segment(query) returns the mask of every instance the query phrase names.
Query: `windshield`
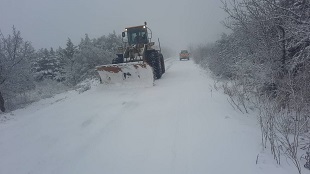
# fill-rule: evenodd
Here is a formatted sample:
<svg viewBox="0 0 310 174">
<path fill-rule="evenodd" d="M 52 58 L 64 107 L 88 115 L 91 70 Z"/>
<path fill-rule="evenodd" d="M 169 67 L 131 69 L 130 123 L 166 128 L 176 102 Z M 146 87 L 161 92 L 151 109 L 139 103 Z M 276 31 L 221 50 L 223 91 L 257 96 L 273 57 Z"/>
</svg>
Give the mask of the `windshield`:
<svg viewBox="0 0 310 174">
<path fill-rule="evenodd" d="M 128 41 L 129 45 L 138 44 L 144 44 L 148 43 L 147 34 L 146 29 L 142 28 L 130 28 L 132 29 L 127 29 Z"/>
</svg>

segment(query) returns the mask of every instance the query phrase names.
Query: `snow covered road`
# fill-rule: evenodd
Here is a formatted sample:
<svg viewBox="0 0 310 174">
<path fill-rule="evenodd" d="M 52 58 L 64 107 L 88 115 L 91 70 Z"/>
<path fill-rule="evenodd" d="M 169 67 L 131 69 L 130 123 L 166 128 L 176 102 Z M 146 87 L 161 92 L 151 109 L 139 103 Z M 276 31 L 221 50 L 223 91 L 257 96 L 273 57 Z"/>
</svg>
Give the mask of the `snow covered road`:
<svg viewBox="0 0 310 174">
<path fill-rule="evenodd" d="M 254 116 L 242 114 L 234 110 L 227 101 L 227 97 L 220 92 L 212 90 L 213 80 L 207 74 L 191 61 L 179 61 L 175 58 L 166 61 L 167 70 L 162 79 L 155 81 L 155 86 L 150 88 L 122 89 L 123 88 L 108 89 L 101 86 L 97 86 L 86 92 L 79 94 L 74 91 L 58 95 L 53 98 L 35 103 L 27 108 L 19 110 L 13 112 L 13 119 L 0 124 L 0 174 L 87 174 L 180 174 L 184 173 L 193 174 L 211 173 L 216 174 L 291 173 L 297 173 L 292 166 L 276 166 L 268 152 L 263 152 L 260 144 L 260 132 Z M 259 153 L 258 165 L 255 162 Z"/>
</svg>

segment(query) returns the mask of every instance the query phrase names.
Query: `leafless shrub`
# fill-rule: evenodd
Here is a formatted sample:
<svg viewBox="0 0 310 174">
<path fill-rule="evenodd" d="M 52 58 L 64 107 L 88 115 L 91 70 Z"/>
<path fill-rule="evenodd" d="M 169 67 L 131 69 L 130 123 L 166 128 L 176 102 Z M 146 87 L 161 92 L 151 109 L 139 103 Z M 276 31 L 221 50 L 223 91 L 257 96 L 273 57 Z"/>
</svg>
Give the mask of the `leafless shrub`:
<svg viewBox="0 0 310 174">
<path fill-rule="evenodd" d="M 223 9 L 229 16 L 223 25 L 232 30 L 231 35 L 223 34 L 220 40 L 211 45 L 200 46 L 197 53 L 200 56 L 196 63 L 203 64 L 202 67 L 210 69 L 217 78 L 225 81 L 221 87 L 225 93 L 229 96 L 228 101 L 235 109 L 245 113 L 249 112 L 249 108 L 256 108 L 259 112 L 258 120 L 260 124 L 262 133 L 262 144 L 266 147 L 270 147 L 272 154 L 279 165 L 283 155 L 293 161 L 300 174 L 302 165 L 300 160 L 302 156 L 306 158 L 308 151 L 302 150 L 310 146 L 310 141 L 304 141 L 310 129 L 309 121 L 310 107 L 310 73 L 310 41 L 309 37 L 310 31 L 310 0 L 304 0 L 277 1 L 271 0 L 227 0 L 223 0 Z M 218 90 L 218 84 L 213 87 Z M 309 165 L 308 157 L 306 161 Z"/>
</svg>

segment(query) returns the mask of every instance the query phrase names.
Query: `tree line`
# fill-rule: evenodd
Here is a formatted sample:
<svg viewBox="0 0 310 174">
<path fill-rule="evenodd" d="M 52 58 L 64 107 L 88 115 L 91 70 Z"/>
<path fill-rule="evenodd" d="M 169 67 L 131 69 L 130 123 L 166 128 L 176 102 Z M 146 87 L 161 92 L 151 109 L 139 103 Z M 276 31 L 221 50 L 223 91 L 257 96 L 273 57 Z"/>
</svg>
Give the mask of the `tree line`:
<svg viewBox="0 0 310 174">
<path fill-rule="evenodd" d="M 227 0 L 223 1 L 223 10 L 228 14 L 228 18 L 222 23 L 231 30 L 231 33 L 222 35 L 220 39 L 214 43 L 197 46 L 192 49 L 193 55 L 195 62 L 208 69 L 213 73 L 216 78 L 221 80 L 221 86 L 225 93 L 228 94 L 230 102 L 234 108 L 244 113 L 248 112 L 251 108 L 259 111 L 258 120 L 260 124 L 262 133 L 262 144 L 270 149 L 276 161 L 280 164 L 283 156 L 290 158 L 301 174 L 303 166 L 310 170 L 310 127 L 309 123 L 310 115 L 310 23 L 310 0 Z"/>
<path fill-rule="evenodd" d="M 98 38 L 90 39 L 86 33 L 78 45 L 74 45 L 69 37 L 68 39 L 65 48 L 42 48 L 36 51 L 30 41 L 24 41 L 20 32 L 13 26 L 12 33 L 6 36 L 0 31 L 0 105 L 1 111 L 10 110 L 22 107 L 30 103 L 45 97 L 49 97 L 55 94 L 66 90 L 71 89 L 79 83 L 88 78 L 98 78 L 95 70 L 95 66 L 111 63 L 111 61 L 115 56 L 118 47 L 122 46 L 122 40 L 120 35 L 116 35 L 115 32 L 102 36 Z"/>
</svg>

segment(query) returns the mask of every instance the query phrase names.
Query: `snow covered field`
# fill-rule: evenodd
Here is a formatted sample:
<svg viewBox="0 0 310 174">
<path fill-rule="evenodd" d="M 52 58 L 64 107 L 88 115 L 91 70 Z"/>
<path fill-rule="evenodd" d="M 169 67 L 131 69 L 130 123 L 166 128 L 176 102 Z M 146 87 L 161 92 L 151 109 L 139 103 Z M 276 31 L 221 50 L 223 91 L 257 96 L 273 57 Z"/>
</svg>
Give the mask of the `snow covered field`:
<svg viewBox="0 0 310 174">
<path fill-rule="evenodd" d="M 227 101 L 227 97 L 219 91 L 211 90 L 214 81 L 207 74 L 191 61 L 179 61 L 175 58 L 166 61 L 166 72 L 160 80 L 155 81 L 155 86 L 146 88 L 106 88 L 101 85 L 93 86 L 91 90 L 79 94 L 75 91 L 68 92 L 33 104 L 27 108 L 18 110 L 6 115 L 10 120 L 0 123 L 0 174 L 7 174 L 98 174 L 180 174 L 184 173 L 193 174 L 264 174 L 268 173 L 277 174 L 287 174 L 298 173 L 294 166 L 283 160 L 281 166 L 277 165 L 270 154 L 268 149 L 263 150 L 260 144 L 260 131 L 255 116 L 242 114 L 234 110 Z"/>
</svg>

